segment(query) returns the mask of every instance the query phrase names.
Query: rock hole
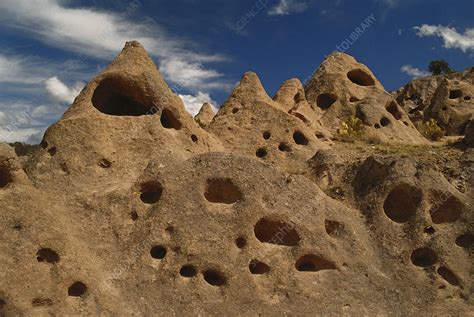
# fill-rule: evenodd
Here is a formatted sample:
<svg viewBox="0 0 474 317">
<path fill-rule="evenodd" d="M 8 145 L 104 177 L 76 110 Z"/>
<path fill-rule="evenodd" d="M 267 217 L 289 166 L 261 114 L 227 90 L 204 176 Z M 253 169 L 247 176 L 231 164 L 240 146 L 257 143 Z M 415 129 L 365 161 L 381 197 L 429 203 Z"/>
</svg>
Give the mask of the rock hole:
<svg viewBox="0 0 474 317">
<path fill-rule="evenodd" d="M 320 94 L 317 98 L 317 106 L 320 108 L 325 110 L 332 106 L 337 100 L 337 96 L 333 94 L 327 93 L 322 93 L 324 94 Z"/>
<path fill-rule="evenodd" d="M 449 99 L 457 99 L 462 97 L 463 95 L 462 91 L 457 89 L 455 90 L 451 90 L 449 94 Z"/>
<path fill-rule="evenodd" d="M 371 86 L 375 85 L 375 82 L 371 75 L 360 69 L 356 69 L 347 73 L 347 76 L 350 81 L 360 86 Z"/>
<path fill-rule="evenodd" d="M 163 109 L 162 113 L 161 114 L 160 121 L 163 127 L 167 129 L 171 129 L 180 130 L 182 126 L 181 122 L 179 121 L 171 111 L 167 109 Z"/>
<path fill-rule="evenodd" d="M 151 115 L 155 114 L 154 107 L 149 105 L 147 101 L 145 101 L 144 96 L 145 95 L 141 88 L 136 83 L 120 78 L 105 78 L 95 90 L 92 97 L 92 103 L 95 108 L 104 114 L 116 116 L 134 116 Z"/>
<path fill-rule="evenodd" d="M 36 307 L 47 306 L 52 306 L 53 304 L 53 303 L 52 299 L 48 298 L 34 298 L 32 301 L 32 306 Z"/>
<path fill-rule="evenodd" d="M 48 150 L 48 153 L 51 155 L 49 156 L 53 156 L 56 155 L 57 151 L 57 148 L 54 146 L 52 147 Z"/>
<path fill-rule="evenodd" d="M 299 244 L 300 238 L 299 234 L 295 229 L 293 224 L 288 223 L 281 221 L 274 220 L 263 218 L 258 221 L 254 227 L 254 232 L 256 237 L 260 242 L 273 244 L 287 246 L 295 246 Z"/>
<path fill-rule="evenodd" d="M 409 123 L 405 121 L 403 121 L 403 123 L 405 126 L 409 126 Z"/>
<path fill-rule="evenodd" d="M 448 107 L 447 106 L 443 106 L 442 109 L 442 111 L 447 111 L 448 109 Z"/>
<path fill-rule="evenodd" d="M 0 188 L 4 188 L 8 186 L 9 184 L 13 182 L 13 178 L 11 173 L 6 165 L 2 164 L 0 164 Z"/>
<path fill-rule="evenodd" d="M 440 267 L 439 267 L 437 271 L 439 275 L 441 275 L 446 281 L 452 285 L 457 286 L 460 284 L 460 281 L 456 274 L 446 267 L 442 266 Z"/>
<path fill-rule="evenodd" d="M 239 108 L 233 108 L 232 111 L 233 114 L 236 114 L 239 110 Z"/>
<path fill-rule="evenodd" d="M 424 247 L 425 248 L 420 248 L 413 251 L 411 255 L 411 260 L 414 265 L 420 267 L 429 267 L 433 265 L 437 262 L 437 258 L 438 259 L 436 254 L 432 249 Z"/>
<path fill-rule="evenodd" d="M 141 185 L 141 191 L 140 198 L 143 203 L 149 204 L 153 204 L 157 203 L 160 199 L 162 195 L 163 189 L 160 183 L 155 181 L 151 181 L 145 183 Z"/>
<path fill-rule="evenodd" d="M 78 297 L 82 296 L 86 293 L 87 289 L 87 286 L 83 283 L 79 281 L 75 282 L 68 288 L 68 294 L 69 296 Z"/>
<path fill-rule="evenodd" d="M 270 139 L 271 135 L 271 133 L 267 131 L 263 132 L 263 135 L 262 135 L 265 140 L 266 140 Z"/>
<path fill-rule="evenodd" d="M 305 135 L 301 132 L 299 131 L 295 131 L 293 135 L 294 142 L 299 145 L 308 145 L 309 142 Z"/>
<path fill-rule="evenodd" d="M 308 254 L 303 256 L 298 259 L 295 266 L 298 271 L 307 272 L 315 272 L 323 270 L 331 270 L 336 269 L 336 268 L 335 264 L 319 256 L 311 254 Z"/>
<path fill-rule="evenodd" d="M 391 190 L 384 202 L 383 208 L 386 215 L 393 221 L 399 223 L 404 223 L 410 220 L 415 214 L 421 203 L 422 199 L 422 192 L 419 188 L 406 184 L 400 184 Z"/>
<path fill-rule="evenodd" d="M 164 259 L 167 253 L 167 249 L 163 246 L 159 245 L 160 246 L 153 246 L 150 251 L 150 254 L 152 258 L 157 259 Z"/>
<path fill-rule="evenodd" d="M 206 282 L 211 285 L 214 286 L 222 286 L 226 284 L 228 282 L 227 281 L 223 274 L 215 270 L 205 270 L 207 271 L 203 272 L 203 276 Z"/>
<path fill-rule="evenodd" d="M 323 133 L 319 132 L 315 132 L 315 136 L 319 139 L 323 139 L 325 137 Z"/>
<path fill-rule="evenodd" d="M 435 230 L 433 226 L 429 226 L 425 227 L 424 231 L 426 234 L 433 235 L 435 232 Z"/>
<path fill-rule="evenodd" d="M 348 100 L 352 103 L 354 103 L 360 101 L 358 98 L 354 97 L 350 97 L 350 100 Z"/>
<path fill-rule="evenodd" d="M 174 233 L 175 229 L 173 226 L 169 226 L 165 228 L 165 231 L 169 233 L 170 235 Z"/>
<path fill-rule="evenodd" d="M 279 144 L 278 149 L 283 152 L 291 152 L 291 150 L 290 146 L 286 143 L 283 142 Z"/>
<path fill-rule="evenodd" d="M 100 160 L 98 164 L 101 168 L 110 168 L 112 164 L 110 161 L 104 158 Z"/>
<path fill-rule="evenodd" d="M 0 310 L 2 310 L 6 305 L 6 301 L 2 298 L 0 298 Z"/>
<path fill-rule="evenodd" d="M 391 123 L 389 119 L 385 117 L 382 117 L 380 120 L 380 124 L 382 127 L 386 127 L 387 126 Z"/>
<path fill-rule="evenodd" d="M 197 272 L 196 268 L 194 266 L 190 265 L 184 265 L 180 270 L 180 275 L 184 277 L 189 278 L 196 276 Z"/>
<path fill-rule="evenodd" d="M 457 237 L 455 242 L 456 244 L 457 245 L 463 248 L 470 248 L 474 246 L 474 235 L 469 233 L 465 233 L 467 234 L 463 234 Z"/>
<path fill-rule="evenodd" d="M 270 267 L 266 264 L 260 261 L 256 260 L 252 260 L 249 265 L 249 269 L 251 273 L 257 275 L 261 275 L 269 272 L 270 271 Z"/>
<path fill-rule="evenodd" d="M 292 114 L 306 124 L 310 124 L 309 120 L 303 115 L 299 113 L 294 113 Z"/>
<path fill-rule="evenodd" d="M 380 124 L 376 123 L 375 125 L 374 123 L 374 128 L 376 129 L 380 129 L 381 128 Z"/>
<path fill-rule="evenodd" d="M 239 236 L 235 241 L 235 243 L 237 247 L 237 248 L 242 249 L 247 245 L 247 242 L 245 237 L 241 236 Z"/>
<path fill-rule="evenodd" d="M 194 134 L 192 134 L 191 137 L 192 142 L 197 143 L 198 141 L 198 137 Z"/>
<path fill-rule="evenodd" d="M 216 203 L 232 204 L 242 199 L 243 195 L 239 188 L 235 186 L 231 179 L 224 179 L 218 178 L 216 179 L 209 179 L 207 182 L 207 187 L 205 193 L 205 197 L 209 202 Z"/>
<path fill-rule="evenodd" d="M 263 148 L 259 148 L 258 150 L 257 148 L 256 155 L 258 158 L 262 158 L 266 156 L 267 156 L 267 150 Z"/>
<path fill-rule="evenodd" d="M 399 107 L 396 102 L 391 102 L 390 104 L 386 106 L 386 110 L 397 120 L 399 120 L 402 118 L 402 114 L 399 108 Z"/>
<path fill-rule="evenodd" d="M 325 221 L 325 229 L 328 235 L 332 237 L 339 237 L 345 235 L 346 231 L 345 230 L 345 225 L 342 223 L 336 221 L 326 220 Z"/>
<path fill-rule="evenodd" d="M 472 99 L 471 98 L 470 96 L 466 96 L 465 95 L 464 100 L 468 101 Z"/>
<path fill-rule="evenodd" d="M 49 248 L 42 248 L 38 250 L 36 254 L 38 263 L 39 262 L 56 263 L 60 261 L 60 257 L 58 253 L 55 251 Z"/>
<path fill-rule="evenodd" d="M 435 208 L 432 208 L 431 215 L 432 220 L 435 224 L 450 223 L 457 221 L 461 214 L 464 207 L 460 200 L 453 196 L 451 196 L 446 200 L 439 206 L 435 206 Z"/>
<path fill-rule="evenodd" d="M 136 221 L 139 217 L 138 213 L 134 211 L 130 213 L 130 218 L 133 220 L 131 221 Z"/>
</svg>

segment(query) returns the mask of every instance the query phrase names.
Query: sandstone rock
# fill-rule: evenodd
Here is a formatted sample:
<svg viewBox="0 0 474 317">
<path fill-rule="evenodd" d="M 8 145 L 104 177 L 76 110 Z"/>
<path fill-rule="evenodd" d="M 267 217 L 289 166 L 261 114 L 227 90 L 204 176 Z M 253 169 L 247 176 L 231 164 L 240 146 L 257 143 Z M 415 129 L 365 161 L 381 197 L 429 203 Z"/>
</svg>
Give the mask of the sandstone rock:
<svg viewBox="0 0 474 317">
<path fill-rule="evenodd" d="M 194 118 L 195 121 L 201 126 L 205 127 L 209 125 L 215 115 L 211 105 L 208 103 L 204 103 L 199 112 Z"/>
<path fill-rule="evenodd" d="M 259 158 L 263 161 L 277 165 L 288 171 L 296 171 L 306 166 L 305 162 L 312 156 L 317 149 L 327 148 L 329 142 L 324 142 L 317 137 L 313 127 L 306 124 L 301 119 L 286 112 L 278 102 L 274 101 L 268 96 L 259 79 L 255 73 L 246 73 L 239 84 L 234 90 L 229 98 L 219 110 L 210 125 L 208 131 L 218 137 L 227 150 L 232 152 Z"/>
<path fill-rule="evenodd" d="M 398 104 L 391 94 L 385 91 L 382 85 L 365 65 L 359 63 L 352 57 L 343 53 L 335 52 L 324 61 L 305 87 L 306 97 L 313 108 L 319 107 L 323 113 L 321 118 L 322 124 L 335 134 L 343 122 L 356 115 L 363 121 L 366 131 L 376 135 L 382 142 L 389 142 L 419 144 L 427 142 L 416 129 L 406 113 Z"/>
<path fill-rule="evenodd" d="M 474 121 L 471 121 L 467 126 L 466 131 L 466 135 L 463 141 L 468 147 L 474 147 Z"/>
<path fill-rule="evenodd" d="M 255 73 L 247 73 L 204 131 L 185 111 L 181 100 L 172 93 L 139 43 L 131 41 L 105 71 L 90 81 L 61 120 L 49 128 L 39 149 L 31 156 L 23 169 L 12 147 L 0 143 L 0 316 L 132 315 L 315 315 L 469 315 L 473 306 L 472 287 L 474 173 L 472 151 L 449 147 L 414 146 L 415 134 L 398 132 L 403 145 L 385 144 L 380 147 L 324 141 L 316 136 L 319 117 L 329 115 L 308 102 L 298 80 L 286 81 L 273 100 L 268 96 Z M 353 110 L 372 124 L 384 111 L 366 109 L 385 93 L 374 90 L 372 97 L 367 92 Z M 309 124 L 297 116 L 303 113 Z"/>
<path fill-rule="evenodd" d="M 412 120 L 416 122 L 426 121 L 434 118 L 442 128 L 450 135 L 464 135 L 467 122 L 473 118 L 474 114 L 474 90 L 473 86 L 474 80 L 474 67 L 464 72 L 447 74 L 448 75 L 431 76 L 414 80 L 402 88 L 397 94 L 397 100 L 409 114 Z"/>
</svg>

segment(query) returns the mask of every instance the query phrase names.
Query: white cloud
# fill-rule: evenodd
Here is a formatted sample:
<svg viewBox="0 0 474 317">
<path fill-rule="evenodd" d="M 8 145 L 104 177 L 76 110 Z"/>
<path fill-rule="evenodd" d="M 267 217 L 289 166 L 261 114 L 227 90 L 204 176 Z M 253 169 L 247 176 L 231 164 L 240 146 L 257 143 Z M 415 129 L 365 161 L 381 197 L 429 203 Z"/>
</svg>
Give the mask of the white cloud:
<svg viewBox="0 0 474 317">
<path fill-rule="evenodd" d="M 474 28 L 467 28 L 463 34 L 458 32 L 455 28 L 451 27 L 444 26 L 438 25 L 439 26 L 424 24 L 423 25 L 414 27 L 415 32 L 416 31 L 417 35 L 421 37 L 426 36 L 436 36 L 442 38 L 444 43 L 444 48 L 456 48 L 460 49 L 464 52 L 470 51 L 474 51 Z"/>
<path fill-rule="evenodd" d="M 179 95 L 179 96 L 183 101 L 185 105 L 187 110 L 194 116 L 198 113 L 203 104 L 206 102 L 210 103 L 216 113 L 217 109 L 214 105 L 215 105 L 215 103 L 211 98 L 209 94 L 207 93 L 198 92 L 195 96 L 191 95 Z"/>
<path fill-rule="evenodd" d="M 410 65 L 405 65 L 401 67 L 401 71 L 406 74 L 414 78 L 429 76 L 431 75 L 431 73 L 427 71 L 416 68 Z"/>
<path fill-rule="evenodd" d="M 280 0 L 278 4 L 277 4 L 268 11 L 269 16 L 270 15 L 288 15 L 302 12 L 308 9 L 308 5 L 306 2 L 298 0 Z"/>
<path fill-rule="evenodd" d="M 185 81 L 188 73 L 195 74 L 195 80 L 203 79 L 203 86 L 220 88 L 219 84 L 210 85 L 207 81 L 214 78 L 207 77 L 208 72 L 218 72 L 206 69 L 201 63 L 223 61 L 227 59 L 221 55 L 205 54 L 200 54 L 186 48 L 193 44 L 188 41 L 170 38 L 154 20 L 150 19 L 132 20 L 127 12 L 115 13 L 86 8 L 68 8 L 63 5 L 68 1 L 56 0 L 1 0 L 0 5 L 0 24 L 16 29 L 44 42 L 49 45 L 77 53 L 79 59 L 88 56 L 104 59 L 109 59 L 115 56 L 121 49 L 126 41 L 137 40 L 141 42 L 152 55 L 159 57 L 162 65 L 181 61 L 182 70 L 177 73 L 164 73 L 168 76 L 178 76 L 166 78 L 176 82 Z M 196 73 L 196 67 L 200 68 L 200 72 Z M 195 82 L 192 88 L 200 84 Z"/>
<path fill-rule="evenodd" d="M 71 104 L 82 89 L 85 83 L 78 82 L 72 87 L 68 87 L 55 76 L 53 76 L 45 81 L 45 86 L 47 91 L 53 99 L 60 103 L 64 103 Z"/>
</svg>

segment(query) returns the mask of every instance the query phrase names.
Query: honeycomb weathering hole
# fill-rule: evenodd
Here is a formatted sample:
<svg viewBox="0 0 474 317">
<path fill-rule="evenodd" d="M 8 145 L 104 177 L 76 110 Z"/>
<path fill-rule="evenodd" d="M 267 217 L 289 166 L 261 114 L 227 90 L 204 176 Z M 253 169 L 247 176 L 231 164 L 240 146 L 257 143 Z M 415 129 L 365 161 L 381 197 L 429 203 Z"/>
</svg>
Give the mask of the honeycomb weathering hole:
<svg viewBox="0 0 474 317">
<path fill-rule="evenodd" d="M 37 258 L 38 263 L 39 262 L 56 263 L 60 261 L 60 257 L 58 253 L 55 251 L 49 248 L 41 248 L 43 249 L 39 249 L 36 254 Z"/>
<path fill-rule="evenodd" d="M 150 254 L 152 258 L 157 259 L 164 259 L 167 253 L 167 249 L 163 246 L 159 245 L 161 246 L 153 246 L 150 251 Z"/>
<path fill-rule="evenodd" d="M 463 248 L 469 248 L 474 246 L 474 235 L 469 233 L 465 233 L 467 234 L 463 234 L 457 237 L 455 242 L 456 244 L 457 245 Z"/>
<path fill-rule="evenodd" d="M 9 170 L 6 166 L 2 165 L 0 165 L 0 188 L 4 188 L 10 184 L 13 180 L 13 178 Z"/>
<path fill-rule="evenodd" d="M 288 246 L 295 246 L 299 244 L 300 238 L 299 234 L 295 229 L 293 224 L 288 223 L 281 221 L 274 220 L 263 218 L 257 222 L 257 223 L 254 227 L 254 232 L 257 239 L 263 243 L 267 243 Z"/>
<path fill-rule="evenodd" d="M 167 109 L 163 109 L 161 114 L 160 121 L 163 127 L 167 129 L 171 129 L 180 130 L 182 126 L 181 122 L 177 119 L 173 112 Z"/>
<path fill-rule="evenodd" d="M 245 247 L 247 245 L 247 241 L 246 241 L 245 237 L 241 236 L 239 237 L 235 240 L 235 245 L 236 243 L 237 248 L 241 249 Z"/>
<path fill-rule="evenodd" d="M 298 259 L 295 266 L 298 271 L 307 272 L 314 272 L 322 270 L 331 270 L 336 269 L 336 267 L 334 263 L 323 258 L 319 256 L 311 254 L 307 254 L 309 255 L 305 255 Z"/>
<path fill-rule="evenodd" d="M 264 131 L 262 135 L 265 140 L 266 140 L 270 139 L 271 135 L 272 134 L 268 131 Z"/>
<path fill-rule="evenodd" d="M 437 262 L 438 258 L 437 255 L 432 249 L 424 247 L 425 248 L 420 248 L 413 251 L 411 255 L 411 260 L 414 265 L 421 267 L 429 267 L 433 265 Z"/>
<path fill-rule="evenodd" d="M 196 276 L 197 272 L 196 268 L 194 266 L 190 265 L 184 265 L 180 270 L 180 275 L 184 277 L 189 278 Z"/>
<path fill-rule="evenodd" d="M 439 267 L 437 271 L 439 275 L 441 275 L 446 281 L 452 285 L 457 286 L 460 284 L 460 281 L 456 274 L 446 267 L 442 266 L 440 267 Z"/>
<path fill-rule="evenodd" d="M 260 261 L 256 260 L 252 260 L 249 264 L 249 269 L 251 273 L 257 275 L 261 275 L 269 272 L 270 271 L 270 267 L 266 264 Z"/>
<path fill-rule="evenodd" d="M 226 284 L 227 284 L 227 280 L 223 274 L 215 270 L 205 270 L 207 271 L 203 272 L 203 276 L 206 282 L 211 285 L 214 286 L 222 286 Z"/>
<path fill-rule="evenodd" d="M 108 78 L 103 80 L 95 90 L 92 97 L 92 103 L 95 108 L 104 114 L 116 116 L 132 116 L 153 115 L 155 112 L 153 106 L 147 105 L 143 90 L 134 83 L 120 78 Z"/>
<path fill-rule="evenodd" d="M 209 202 L 216 203 L 232 204 L 242 199 L 243 195 L 240 189 L 233 183 L 231 179 L 215 178 L 217 179 L 209 179 L 207 182 L 207 187 L 205 193 L 205 197 Z"/>
<path fill-rule="evenodd" d="M 380 124 L 382 127 L 386 127 L 387 126 L 391 124 L 389 123 L 391 123 L 389 119 L 385 117 L 382 117 L 380 120 Z"/>
<path fill-rule="evenodd" d="M 356 69 L 347 73 L 347 76 L 350 81 L 360 86 L 371 86 L 375 85 L 375 82 L 371 75 L 360 69 Z"/>
<path fill-rule="evenodd" d="M 266 149 L 264 148 L 259 148 L 258 150 L 257 148 L 256 155 L 258 158 L 262 158 L 266 156 L 268 155 L 266 154 L 268 154 Z"/>
<path fill-rule="evenodd" d="M 431 215 L 432 221 L 436 224 L 448 223 L 452 223 L 456 221 L 460 216 L 464 207 L 460 200 L 453 196 L 451 196 L 440 205 L 432 209 Z"/>
<path fill-rule="evenodd" d="M 339 237 L 345 234 L 346 233 L 344 224 L 336 221 L 326 220 L 325 221 L 325 229 L 328 235 L 332 237 Z"/>
<path fill-rule="evenodd" d="M 383 207 L 386 215 L 393 221 L 399 223 L 404 223 L 410 220 L 415 214 L 421 203 L 422 199 L 422 192 L 419 188 L 406 184 L 401 184 L 392 189 L 385 200 Z"/>
<path fill-rule="evenodd" d="M 79 297 L 83 295 L 84 295 L 87 290 L 87 286 L 83 283 L 79 281 L 78 282 L 74 282 L 68 289 L 68 296 Z"/>
<path fill-rule="evenodd" d="M 149 204 L 153 204 L 157 203 L 160 199 L 162 195 L 163 189 L 160 183 L 159 182 L 151 181 L 152 182 L 148 182 L 141 185 L 141 191 L 140 198 L 144 203 Z"/>
<path fill-rule="evenodd" d="M 388 105 L 387 105 L 386 109 L 396 120 L 400 120 L 402 118 L 402 114 L 397 104 L 398 103 L 392 102 Z"/>
<path fill-rule="evenodd" d="M 327 93 L 322 93 L 324 94 L 320 94 L 317 98 L 317 106 L 322 109 L 327 109 L 333 105 L 336 101 L 337 100 L 337 96 L 333 94 Z"/>
<path fill-rule="evenodd" d="M 308 145 L 309 142 L 305 135 L 301 132 L 299 131 L 295 131 L 293 135 L 294 142 L 299 145 Z"/>
<path fill-rule="evenodd" d="M 451 90 L 449 95 L 449 99 L 457 99 L 462 97 L 463 95 L 462 91 L 457 89 L 458 90 Z"/>
<path fill-rule="evenodd" d="M 279 151 L 284 152 L 291 152 L 291 148 L 287 143 L 281 142 L 283 143 L 280 143 L 278 147 Z"/>
</svg>

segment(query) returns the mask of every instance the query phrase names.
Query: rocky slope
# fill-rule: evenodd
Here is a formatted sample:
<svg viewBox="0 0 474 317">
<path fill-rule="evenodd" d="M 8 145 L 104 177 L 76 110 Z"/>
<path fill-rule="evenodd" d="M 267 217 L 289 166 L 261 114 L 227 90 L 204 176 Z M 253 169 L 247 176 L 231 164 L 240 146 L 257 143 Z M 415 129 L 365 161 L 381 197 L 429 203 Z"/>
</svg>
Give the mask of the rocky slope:
<svg viewBox="0 0 474 317">
<path fill-rule="evenodd" d="M 206 104 L 194 120 L 185 110 L 182 101 L 170 90 L 143 47 L 138 42 L 129 42 L 108 68 L 87 84 L 63 118 L 47 130 L 40 147 L 24 162 L 8 144 L 0 145 L 0 315 L 316 315 L 469 315 L 473 309 L 474 175 L 473 125 L 466 124 L 464 140 L 454 144 L 431 143 L 417 131 L 405 106 L 388 93 L 368 68 L 347 55 L 336 53 L 327 58 L 305 88 L 296 78 L 286 81 L 271 99 L 256 74 L 247 72 L 217 114 Z M 364 133 L 343 142 L 338 141 L 341 128 L 358 118 Z M 427 92 L 430 106 L 440 104 L 441 92 Z M 462 86 L 463 96 L 474 86 L 461 80 L 455 85 Z"/>
</svg>

